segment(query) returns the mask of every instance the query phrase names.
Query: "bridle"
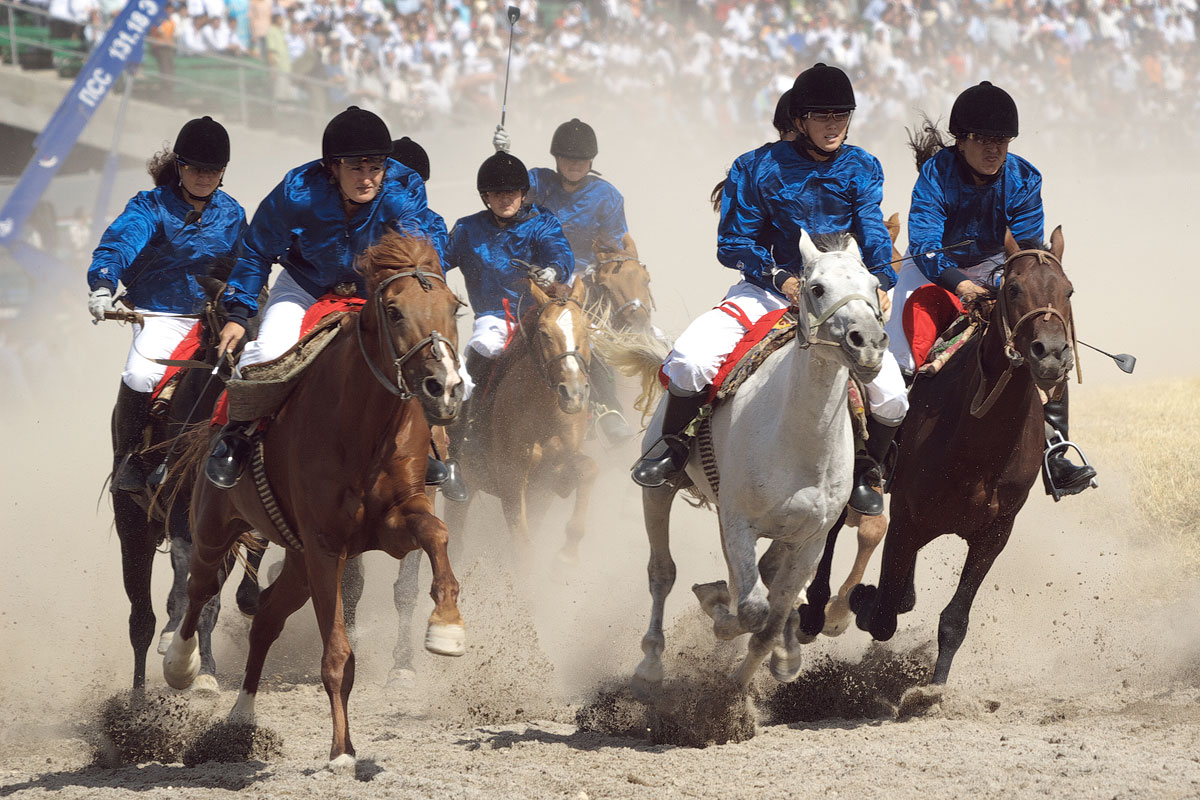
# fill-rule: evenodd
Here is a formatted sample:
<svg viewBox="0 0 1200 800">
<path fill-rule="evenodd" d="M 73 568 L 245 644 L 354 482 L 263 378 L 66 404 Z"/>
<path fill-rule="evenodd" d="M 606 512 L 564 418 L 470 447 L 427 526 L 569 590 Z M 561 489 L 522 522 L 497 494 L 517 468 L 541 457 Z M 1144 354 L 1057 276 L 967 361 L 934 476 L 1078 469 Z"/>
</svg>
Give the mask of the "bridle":
<svg viewBox="0 0 1200 800">
<path fill-rule="evenodd" d="M 976 349 L 976 359 L 981 382 L 972 400 L 970 412 L 973 417 L 981 418 L 992 408 L 1012 376 L 1013 371 L 1024 364 L 1024 356 L 1015 348 L 1015 338 L 1022 325 L 1040 314 L 1045 322 L 1055 317 L 1063 324 L 1066 335 L 1071 344 L 1078 382 L 1082 383 L 1082 374 L 1073 322 L 1050 304 L 1036 308 L 1024 314 L 1011 327 L 1008 322 L 1007 294 L 1003 278 L 997 289 L 997 299 L 998 313 L 1004 338 L 1003 351 L 1008 361 L 1005 370 L 990 393 L 983 397 L 987 382 L 982 363 L 982 342 Z M 1051 252 L 1038 249 L 1021 249 L 1008 256 L 1002 266 L 1006 272 L 1009 265 L 1018 258 L 1025 256 L 1036 257 L 1041 266 L 1051 262 L 1062 268 L 1061 260 Z M 1062 381 L 1067 381 L 1065 374 Z"/>
<path fill-rule="evenodd" d="M 360 352 L 376 380 L 392 394 L 406 401 L 415 396 L 407 386 L 403 373 L 403 366 L 422 348 L 440 343 L 448 350 L 457 369 L 459 365 L 459 359 L 452 342 L 435 330 L 411 347 L 401 357 L 396 349 L 394 341 L 388 333 L 390 329 L 384 302 L 384 289 L 401 277 L 414 277 L 427 293 L 435 287 L 430 278 L 446 283 L 444 277 L 438 273 L 417 269 L 395 272 L 382 281 L 374 290 L 371 300 L 375 306 L 381 350 L 390 361 L 396 377 L 393 383 L 373 361 L 365 348 L 362 332 L 363 314 L 359 313 L 355 328 Z"/>
<path fill-rule="evenodd" d="M 868 297 L 858 293 L 849 294 L 840 298 L 818 316 L 813 315 L 809 309 L 808 274 L 798 275 L 799 285 L 798 297 L 805 299 L 803 313 L 807 324 L 799 324 L 798 318 L 797 332 L 797 345 L 804 350 L 815 344 L 841 348 L 841 343 L 818 337 L 817 333 L 820 327 L 826 322 L 839 310 L 852 301 L 861 300 L 867 303 L 882 328 L 884 323 L 878 297 Z M 792 306 L 799 319 L 801 310 L 797 304 Z"/>
<path fill-rule="evenodd" d="M 637 264 L 648 272 L 648 268 L 644 262 L 632 257 L 617 255 L 613 255 L 603 258 L 597 258 L 593 267 L 597 267 L 611 263 L 621 263 L 632 262 Z M 609 313 L 609 317 L 616 317 L 628 310 L 635 310 L 648 307 L 640 298 L 634 298 L 630 300 L 615 306 Z M 595 269 L 589 272 L 590 283 L 602 290 L 611 303 L 615 298 L 612 291 L 606 284 L 597 281 L 595 277 Z M 648 293 L 650 310 L 657 310 L 652 294 Z"/>
<path fill-rule="evenodd" d="M 545 357 L 539 346 L 535 346 L 534 340 L 526 329 L 522 320 L 518 317 L 518 329 L 526 342 L 536 370 L 546 386 L 552 390 L 556 388 L 549 378 L 549 368 L 554 362 L 572 357 L 577 359 L 584 373 L 588 373 L 589 365 L 582 353 L 578 348 L 559 353 L 549 358 Z M 542 319 L 551 307 L 565 308 L 569 304 L 573 304 L 580 309 L 581 313 L 587 314 L 581 304 L 572 297 L 559 297 L 550 299 L 537 310 L 533 326 L 536 330 L 540 325 Z"/>
</svg>

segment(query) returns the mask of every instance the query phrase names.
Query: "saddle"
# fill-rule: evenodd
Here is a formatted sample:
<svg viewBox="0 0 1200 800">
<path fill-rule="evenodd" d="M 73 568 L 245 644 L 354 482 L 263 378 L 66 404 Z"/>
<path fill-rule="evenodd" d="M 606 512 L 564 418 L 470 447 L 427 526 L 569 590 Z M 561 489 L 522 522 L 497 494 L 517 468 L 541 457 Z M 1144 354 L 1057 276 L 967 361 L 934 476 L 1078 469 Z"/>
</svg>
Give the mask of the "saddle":
<svg viewBox="0 0 1200 800">
<path fill-rule="evenodd" d="M 151 415 L 157 417 L 163 416 L 170 407 L 171 400 L 183 373 L 183 366 L 175 364 L 169 365 L 151 394 Z M 192 360 L 201 347 L 200 334 L 202 323 L 198 321 L 170 354 L 169 360 L 182 362 Z"/>
<path fill-rule="evenodd" d="M 986 320 L 969 314 L 961 314 L 940 333 L 925 361 L 916 371 L 918 375 L 936 375 L 944 366 L 966 343 L 986 329 Z"/>
</svg>

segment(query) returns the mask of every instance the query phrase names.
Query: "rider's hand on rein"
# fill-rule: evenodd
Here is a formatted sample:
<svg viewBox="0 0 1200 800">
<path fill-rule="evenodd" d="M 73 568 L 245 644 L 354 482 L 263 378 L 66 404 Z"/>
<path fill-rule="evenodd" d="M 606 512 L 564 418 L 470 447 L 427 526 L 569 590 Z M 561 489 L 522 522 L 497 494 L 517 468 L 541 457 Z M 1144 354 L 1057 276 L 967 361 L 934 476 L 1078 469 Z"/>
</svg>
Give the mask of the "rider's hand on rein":
<svg viewBox="0 0 1200 800">
<path fill-rule="evenodd" d="M 97 322 L 104 320 L 106 312 L 111 312 L 115 310 L 112 292 L 108 287 L 101 287 L 90 292 L 88 298 L 88 310 Z"/>
<path fill-rule="evenodd" d="M 219 359 L 227 353 L 232 354 L 243 337 L 245 333 L 245 328 L 241 325 L 232 321 L 228 321 L 220 332 L 217 357 Z"/>
</svg>

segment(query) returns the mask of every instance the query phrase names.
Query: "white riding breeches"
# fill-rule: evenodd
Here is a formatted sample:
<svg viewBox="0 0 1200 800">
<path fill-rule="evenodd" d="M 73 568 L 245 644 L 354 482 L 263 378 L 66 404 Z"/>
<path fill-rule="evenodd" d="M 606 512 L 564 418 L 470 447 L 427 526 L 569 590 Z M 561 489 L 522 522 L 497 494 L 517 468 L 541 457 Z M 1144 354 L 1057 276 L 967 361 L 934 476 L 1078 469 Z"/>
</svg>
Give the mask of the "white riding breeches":
<svg viewBox="0 0 1200 800">
<path fill-rule="evenodd" d="M 509 322 L 502 317 L 491 315 L 482 315 L 475 319 L 472 334 L 464 350 L 464 364 L 466 349 L 472 348 L 485 357 L 492 359 L 496 358 L 503 352 L 509 336 Z M 464 368 L 459 371 L 464 383 L 464 401 L 470 397 L 475 385 L 474 378 L 470 376 L 468 370 Z"/>
<path fill-rule="evenodd" d="M 910 373 L 916 370 L 908 338 L 903 329 L 903 310 L 908 300 L 915 291 L 931 282 L 912 261 L 906 261 L 904 268 L 900 270 L 896 284 L 892 291 L 892 313 L 885 327 L 890 339 L 889 348 L 903 371 Z M 1004 254 L 998 254 L 968 268 L 961 268 L 967 277 L 983 285 L 991 272 L 1004 263 Z M 906 259 L 910 258 L 910 252 L 905 252 Z"/>
<path fill-rule="evenodd" d="M 721 305 L 733 305 L 742 312 L 736 317 L 718 307 L 702 314 L 693 321 L 676 341 L 663 366 L 663 372 L 676 387 L 697 393 L 710 385 L 723 363 L 747 331 L 746 322 L 751 326 L 769 312 L 785 308 L 788 301 L 753 284 L 743 281 L 730 288 Z M 871 415 L 886 425 L 899 425 L 908 410 L 907 390 L 899 367 L 891 352 L 885 352 L 880 373 L 866 386 Z"/>
<path fill-rule="evenodd" d="M 133 324 L 133 339 L 122 376 L 124 384 L 136 391 L 146 393 L 152 392 L 165 373 L 167 367 L 150 359 L 168 359 L 175 349 L 197 323 L 196 319 L 183 319 L 171 317 L 145 316 L 143 324 Z M 135 309 L 138 313 L 150 314 L 159 313 L 143 309 Z"/>
<path fill-rule="evenodd" d="M 257 338 L 246 344 L 238 361 L 239 368 L 272 360 L 279 357 L 299 341 L 304 315 L 317 300 L 297 283 L 287 272 L 283 271 L 272 286 L 267 304 L 261 312 L 262 317 Z"/>
</svg>

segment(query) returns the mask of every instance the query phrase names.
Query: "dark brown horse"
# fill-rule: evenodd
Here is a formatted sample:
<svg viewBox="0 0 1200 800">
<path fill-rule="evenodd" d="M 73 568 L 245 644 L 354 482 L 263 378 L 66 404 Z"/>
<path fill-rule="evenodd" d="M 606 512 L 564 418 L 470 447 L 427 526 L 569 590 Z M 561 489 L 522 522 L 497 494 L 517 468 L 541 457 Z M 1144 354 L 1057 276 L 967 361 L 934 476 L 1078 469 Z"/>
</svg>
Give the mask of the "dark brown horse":
<svg viewBox="0 0 1200 800">
<path fill-rule="evenodd" d="M 1076 358 L 1070 300 L 1073 289 L 1062 268 L 1063 238 L 1060 227 L 1053 232 L 1048 249 L 1021 249 L 1008 233 L 1003 279 L 995 294 L 986 332 L 967 343 L 935 376 L 919 376 L 910 393 L 911 406 L 899 438 L 898 459 L 891 491 L 891 524 L 885 540 L 880 586 L 857 586 L 850 599 L 859 626 L 878 640 L 889 640 L 897 628 L 897 614 L 911 610 L 915 603 L 914 570 L 918 550 L 937 537 L 955 533 L 968 542 L 968 552 L 956 592 L 941 614 L 938 636 L 939 649 L 932 684 L 945 685 L 953 659 L 966 634 L 970 609 L 979 586 L 1009 539 L 1014 522 L 1040 472 L 1045 441 L 1041 391 L 1052 394 L 1063 391 Z"/>
<path fill-rule="evenodd" d="M 457 415 L 461 402 L 461 381 L 457 371 L 455 314 L 460 302 L 445 284 L 435 250 L 424 240 L 388 234 L 359 260 L 367 281 L 368 299 L 362 311 L 344 318 L 341 333 L 307 368 L 262 439 L 265 482 L 272 498 L 265 503 L 252 467 L 234 488 L 220 491 L 201 476 L 196 480 L 192 509 L 194 540 L 187 612 L 164 660 L 164 675 L 173 687 L 187 687 L 197 672 L 195 632 L 200 610 L 216 590 L 216 572 L 227 551 L 247 529 L 254 528 L 285 548 L 284 566 L 277 580 L 264 590 L 251 632 L 244 684 L 230 719 L 251 720 L 266 653 L 290 615 L 311 597 L 323 640 L 322 679 L 331 703 L 333 726 L 331 767 L 343 769 L 355 764 L 346 707 L 354 677 L 354 659 L 346 635 L 340 586 L 345 562 L 368 550 L 382 550 L 398 559 L 419 547 L 432 564 L 434 609 L 426 631 L 426 649 L 442 655 L 460 655 L 465 651 L 463 622 L 456 605 L 459 588 L 447 558 L 447 528 L 434 514 L 423 483 L 430 440 L 429 421 L 447 423 Z"/>
</svg>

